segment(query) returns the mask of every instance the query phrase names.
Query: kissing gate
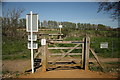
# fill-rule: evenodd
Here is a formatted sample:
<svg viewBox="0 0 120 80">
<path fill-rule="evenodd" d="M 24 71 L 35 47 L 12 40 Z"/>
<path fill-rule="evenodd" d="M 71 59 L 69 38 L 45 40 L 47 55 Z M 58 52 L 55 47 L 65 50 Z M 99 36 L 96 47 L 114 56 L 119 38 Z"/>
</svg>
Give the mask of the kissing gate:
<svg viewBox="0 0 120 80">
<path fill-rule="evenodd" d="M 32 73 L 34 72 L 34 68 L 40 66 L 41 64 L 41 71 L 45 71 L 51 69 L 51 68 L 55 68 L 64 66 L 73 67 L 78 66 L 82 69 L 87 70 L 89 69 L 89 55 L 90 51 L 91 51 L 97 61 L 99 65 L 103 68 L 96 54 L 92 48 L 90 48 L 90 37 L 87 36 L 80 41 L 65 41 L 62 39 L 61 39 L 63 34 L 61 32 L 62 25 L 60 25 L 60 33 L 58 34 L 48 34 L 40 33 L 36 27 L 38 27 L 38 15 L 34 14 L 33 15 L 31 11 L 31 14 L 28 14 L 26 18 L 27 30 L 27 32 L 31 32 L 30 39 L 28 40 L 31 40 L 31 44 L 29 44 L 31 51 L 31 61 Z M 33 35 L 35 36 L 35 33 L 32 32 L 37 32 L 38 37 L 41 40 L 41 45 L 38 49 L 36 48 L 38 47 L 34 48 L 34 43 L 32 42 L 38 40 L 33 38 L 37 38 L 37 37 L 33 37 Z M 33 55 L 33 49 L 35 49 L 39 50 Z M 53 39 L 54 37 L 52 36 L 58 36 L 58 39 Z M 45 35 L 49 36 L 48 38 L 44 36 Z M 32 20 L 33 18 L 34 20 L 34 21 Z M 41 63 L 38 63 L 39 61 Z M 34 22 L 35 21 L 37 22 Z M 71 47 L 72 46 L 74 47 Z M 38 59 L 38 62 L 37 61 Z"/>
</svg>

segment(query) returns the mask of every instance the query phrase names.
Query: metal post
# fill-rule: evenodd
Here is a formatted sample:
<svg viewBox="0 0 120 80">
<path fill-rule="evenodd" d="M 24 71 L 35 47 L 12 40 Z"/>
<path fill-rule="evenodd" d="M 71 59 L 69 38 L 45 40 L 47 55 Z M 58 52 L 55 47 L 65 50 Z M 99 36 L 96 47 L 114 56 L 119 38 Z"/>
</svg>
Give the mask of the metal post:
<svg viewBox="0 0 120 80">
<path fill-rule="evenodd" d="M 32 11 L 30 11 L 31 19 L 31 63 L 32 73 L 34 73 L 34 65 L 33 52 L 33 37 L 32 24 Z"/>
</svg>

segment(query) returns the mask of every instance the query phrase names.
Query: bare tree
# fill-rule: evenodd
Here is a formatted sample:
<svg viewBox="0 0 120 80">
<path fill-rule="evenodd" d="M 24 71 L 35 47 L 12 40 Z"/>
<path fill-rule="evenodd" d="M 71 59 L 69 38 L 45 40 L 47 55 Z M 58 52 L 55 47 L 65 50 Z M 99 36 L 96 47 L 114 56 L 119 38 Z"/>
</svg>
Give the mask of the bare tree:
<svg viewBox="0 0 120 80">
<path fill-rule="evenodd" d="M 98 12 L 103 11 L 104 11 L 111 14 L 111 18 L 113 18 L 113 20 L 118 20 L 120 17 L 120 2 L 99 2 L 99 5 Z"/>
<path fill-rule="evenodd" d="M 8 20 L 7 20 L 7 24 L 8 22 L 10 26 L 8 27 L 17 27 L 18 20 L 23 12 L 24 12 L 24 9 L 18 9 L 20 8 L 17 9 L 15 8 L 11 10 L 9 8 L 7 11 L 3 12 L 3 22 L 4 20 L 5 19 L 9 19 L 9 23 Z M 6 22 L 6 21 L 5 20 L 5 22 Z"/>
<path fill-rule="evenodd" d="M 15 9 L 8 9 L 6 12 L 4 9 L 3 14 L 2 20 L 3 18 L 2 23 L 3 28 L 2 26 L 3 30 L 3 34 L 6 35 L 14 36 L 16 33 L 16 29 L 18 26 L 18 21 L 21 15 L 24 11 L 24 9 L 16 8 L 18 9 L 14 8 Z"/>
</svg>

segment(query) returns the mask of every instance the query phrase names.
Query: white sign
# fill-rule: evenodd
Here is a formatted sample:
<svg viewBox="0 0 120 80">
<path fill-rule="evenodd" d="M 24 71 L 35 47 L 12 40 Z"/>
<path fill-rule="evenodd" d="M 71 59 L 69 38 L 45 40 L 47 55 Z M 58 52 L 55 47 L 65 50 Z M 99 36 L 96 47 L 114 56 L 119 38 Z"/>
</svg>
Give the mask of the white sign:
<svg viewBox="0 0 120 80">
<path fill-rule="evenodd" d="M 41 45 L 46 45 L 46 39 L 41 39 Z"/>
<path fill-rule="evenodd" d="M 101 42 L 100 44 L 100 48 L 108 48 L 108 42 Z"/>
<path fill-rule="evenodd" d="M 37 41 L 37 35 L 33 35 L 32 37 L 33 39 L 32 38 L 33 41 Z M 32 35 L 28 35 L 28 40 L 31 41 L 31 36 Z"/>
<path fill-rule="evenodd" d="M 59 28 L 62 28 L 62 25 L 59 25 Z"/>
<path fill-rule="evenodd" d="M 32 30 L 34 32 L 38 32 L 38 15 L 36 14 L 32 14 Z M 26 30 L 27 32 L 31 32 L 31 15 L 29 14 L 27 14 L 26 17 Z"/>
<path fill-rule="evenodd" d="M 33 43 L 33 49 L 38 49 L 38 44 L 37 43 Z M 28 43 L 28 49 L 31 49 L 31 43 Z"/>
</svg>

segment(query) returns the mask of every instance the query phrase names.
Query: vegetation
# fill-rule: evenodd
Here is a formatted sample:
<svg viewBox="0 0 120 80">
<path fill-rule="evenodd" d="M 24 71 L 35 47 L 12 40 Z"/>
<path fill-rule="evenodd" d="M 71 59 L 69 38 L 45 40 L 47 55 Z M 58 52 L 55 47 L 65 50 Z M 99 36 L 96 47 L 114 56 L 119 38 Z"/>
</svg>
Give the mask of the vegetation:
<svg viewBox="0 0 120 80">
<path fill-rule="evenodd" d="M 59 33 L 59 29 L 58 25 L 62 24 L 63 25 L 62 32 L 64 35 L 63 37 L 65 41 L 81 41 L 83 37 L 87 36 L 86 35 L 90 36 L 91 40 L 91 44 L 90 47 L 92 47 L 95 51 L 99 57 L 112 58 L 120 58 L 119 54 L 120 50 L 119 47 L 120 47 L 119 43 L 120 45 L 120 33 L 118 33 L 120 30 L 120 28 L 112 28 L 108 26 L 101 24 L 95 25 L 97 24 L 83 23 L 78 23 L 66 22 L 48 21 L 44 20 L 46 21 L 40 22 L 40 21 L 38 22 L 39 28 L 44 29 L 55 29 L 57 30 L 45 31 L 41 31 L 41 33 L 48 33 L 52 34 L 55 33 Z M 25 59 L 30 58 L 30 50 L 27 49 L 27 42 L 28 44 L 27 36 L 26 32 L 19 29 L 25 29 L 26 25 L 26 19 L 24 18 L 20 18 L 21 15 L 24 11 L 24 9 L 13 9 L 11 10 L 7 10 L 9 11 L 2 13 L 4 14 L 2 18 L 1 16 L 0 19 L 2 19 L 2 58 L 4 60 L 8 60 Z M 100 6 L 99 11 L 103 10 L 109 12 L 110 10 L 114 10 L 118 12 L 116 13 L 119 13 L 116 6 L 118 6 L 119 5 L 114 5 L 119 3 L 100 3 Z M 106 65 L 104 71 L 107 72 L 118 72 L 119 70 L 119 66 L 118 66 L 120 63 L 118 62 L 111 62 L 109 63 L 103 63 Z M 95 64 L 93 64 L 89 66 L 90 70 L 97 71 L 101 71 L 101 68 Z M 17 77 L 21 74 L 17 71 L 15 72 L 11 72 L 7 70 L 4 71 L 2 71 L 3 75 L 8 74 L 8 73 L 13 74 Z M 102 42 L 108 42 L 108 48 L 101 49 L 100 47 L 100 43 Z M 57 46 L 62 47 L 72 47 L 75 45 L 67 44 L 56 44 Z M 112 17 L 117 20 L 117 16 L 120 14 L 115 14 L 116 12 L 112 11 L 115 13 L 112 13 Z M 82 51 L 77 49 L 72 51 L 73 53 L 80 52 Z M 52 52 L 56 53 L 60 52 L 60 50 L 52 50 Z M 39 46 L 41 45 L 40 42 L 41 41 L 37 41 Z M 66 52 L 69 50 L 64 50 L 62 51 Z M 93 57 L 91 53 L 89 57 Z M 54 45 L 48 45 L 51 47 Z"/>
<path fill-rule="evenodd" d="M 63 38 L 65 39 L 63 40 L 70 41 L 68 40 L 76 41 L 83 40 L 81 39 L 87 35 L 91 37 L 91 47 L 94 48 L 96 53 L 98 53 L 99 56 L 104 57 L 119 57 L 118 54 L 118 53 L 120 50 L 118 49 L 120 46 L 118 45 L 119 43 L 119 35 L 118 31 L 120 30 L 119 28 L 112 28 L 108 26 L 101 24 L 96 25 L 96 24 L 84 23 L 80 23 L 64 22 L 50 21 L 46 21 L 40 22 L 39 20 L 39 28 L 45 28 L 49 29 L 53 28 L 57 30 L 46 31 L 42 31 L 40 32 L 47 33 L 59 33 L 59 29 L 58 25 L 61 24 L 63 25 L 62 32 L 64 34 Z M 30 56 L 30 52 L 27 48 L 27 44 L 28 40 L 27 39 L 27 35 L 25 31 L 19 30 L 17 29 L 25 28 L 26 22 L 25 22 L 26 20 L 25 19 L 21 19 L 20 16 L 24 11 L 24 9 L 12 9 L 7 11 L 2 18 L 2 34 L 3 40 L 2 47 L 3 59 L 14 59 L 25 58 L 29 58 Z M 103 42 L 108 42 L 109 46 L 107 49 L 101 49 L 100 47 L 100 43 Z M 58 44 L 58 46 L 70 46 L 72 45 L 67 45 L 63 44 L 63 45 Z M 77 49 L 76 51 L 73 52 L 77 52 Z"/>
<path fill-rule="evenodd" d="M 9 9 L 5 12 L 3 12 L 2 23 L 3 28 L 2 26 L 3 36 L 11 36 L 9 37 L 19 36 L 17 34 L 17 30 L 16 29 L 18 28 L 19 24 L 19 19 L 21 15 L 24 11 L 24 9 L 14 9 L 16 8 L 9 10 Z"/>
<path fill-rule="evenodd" d="M 100 1 L 99 6 L 98 12 L 103 11 L 104 11 L 110 14 L 111 15 L 111 19 L 112 18 L 115 20 L 119 20 L 120 16 L 120 2 L 101 2 Z"/>
<path fill-rule="evenodd" d="M 106 37 L 103 35 L 108 35 L 108 31 L 97 31 L 100 33 L 98 37 L 98 34 L 94 34 L 97 32 L 94 30 L 87 30 L 85 31 L 81 30 L 77 30 L 75 31 L 70 33 L 66 36 L 64 40 L 67 41 L 81 41 L 83 37 L 85 37 L 84 33 L 85 34 L 88 33 L 86 34 L 90 35 L 91 39 L 91 46 L 95 51 L 97 54 L 98 55 L 102 57 L 113 57 L 111 58 L 115 57 L 115 58 L 119 57 L 118 54 L 118 53 L 120 50 L 118 49 L 120 46 L 117 44 L 119 44 L 119 40 L 120 38 L 114 37 L 110 37 L 106 36 Z M 3 59 L 13 59 L 28 58 L 30 57 L 30 50 L 27 49 L 27 45 L 28 39 L 27 41 L 27 36 L 21 37 L 17 38 L 19 37 L 14 37 L 14 38 L 3 36 L 3 44 L 2 42 L 3 48 L 2 46 L 3 52 L 2 50 L 3 55 Z M 101 49 L 100 47 L 100 43 L 103 42 L 108 42 L 108 48 L 106 49 Z M 71 47 L 75 45 L 63 44 L 55 44 L 58 46 L 67 46 Z M 48 31 L 51 32 L 55 33 L 58 31 Z M 111 33 L 111 34 L 115 33 L 113 34 L 116 34 L 116 31 L 113 31 L 113 33 Z M 24 31 L 20 31 L 20 33 L 25 33 Z M 78 50 L 77 50 L 73 52 L 78 52 Z M 58 50 L 57 49 L 57 52 L 55 51 L 57 54 Z M 77 34 L 79 35 L 76 35 Z"/>
<path fill-rule="evenodd" d="M 20 19 L 21 14 L 24 12 L 24 9 L 19 9 L 13 8 L 15 9 L 7 10 L 6 12 L 2 12 L 4 13 L 2 19 L 2 27 L 3 25 L 2 30 L 2 59 L 11 59 L 24 58 L 29 57 L 29 50 L 25 49 L 27 48 L 26 44 L 27 44 L 26 38 L 26 34 L 25 31 L 20 31 L 16 30 L 19 28 L 20 25 L 24 26 L 22 25 L 25 20 L 24 18 L 24 21 Z"/>
<path fill-rule="evenodd" d="M 11 39 L 11 37 L 3 37 L 2 48 L 2 57 L 3 61 L 5 59 L 12 59 L 10 60 L 18 59 L 23 58 L 21 59 L 25 58 L 29 58 L 30 56 L 30 50 L 27 49 L 27 40 L 26 39 L 14 38 Z"/>
<path fill-rule="evenodd" d="M 95 52 L 98 53 L 99 56 L 103 57 L 107 57 L 116 58 L 120 57 L 119 55 L 119 51 L 120 51 L 118 48 L 120 47 L 119 45 L 120 43 L 119 42 L 120 38 L 116 38 L 106 37 L 95 37 L 90 39 L 92 40 L 90 41 L 93 41 L 93 43 L 91 43 L 91 47 L 94 48 Z M 100 43 L 102 42 L 108 42 L 108 48 L 106 49 L 103 48 L 102 50 L 100 47 Z"/>
<path fill-rule="evenodd" d="M 90 64 L 89 69 L 92 71 L 97 71 L 101 72 L 101 70 L 106 73 L 111 73 L 112 72 L 117 73 L 117 75 L 113 75 L 113 76 L 118 77 L 119 73 L 118 75 L 119 71 L 120 66 L 119 68 L 120 62 L 105 62 L 104 65 L 104 69 L 103 70 L 96 64 L 92 64 L 94 63 Z"/>
<path fill-rule="evenodd" d="M 120 44 L 119 41 L 120 37 L 118 40 L 118 38 L 104 37 L 97 37 L 93 36 L 95 37 L 91 37 L 91 48 L 93 48 L 97 54 L 97 55 L 101 57 L 112 58 L 120 58 L 119 53 L 120 50 L 118 49 L 120 46 L 117 44 Z M 82 37 L 66 37 L 66 39 L 64 40 L 69 41 L 81 41 L 82 39 Z M 75 45 L 71 44 L 56 44 L 56 46 L 63 47 L 72 47 Z M 108 48 L 100 48 L 100 43 L 103 42 L 108 42 Z M 54 53 L 61 52 L 58 50 L 52 50 L 52 52 L 56 52 Z M 81 51 L 80 50 L 75 50 L 72 52 L 76 53 Z M 92 54 L 90 54 L 90 57 L 92 57 Z M 64 50 L 66 52 L 69 50 Z"/>
</svg>

